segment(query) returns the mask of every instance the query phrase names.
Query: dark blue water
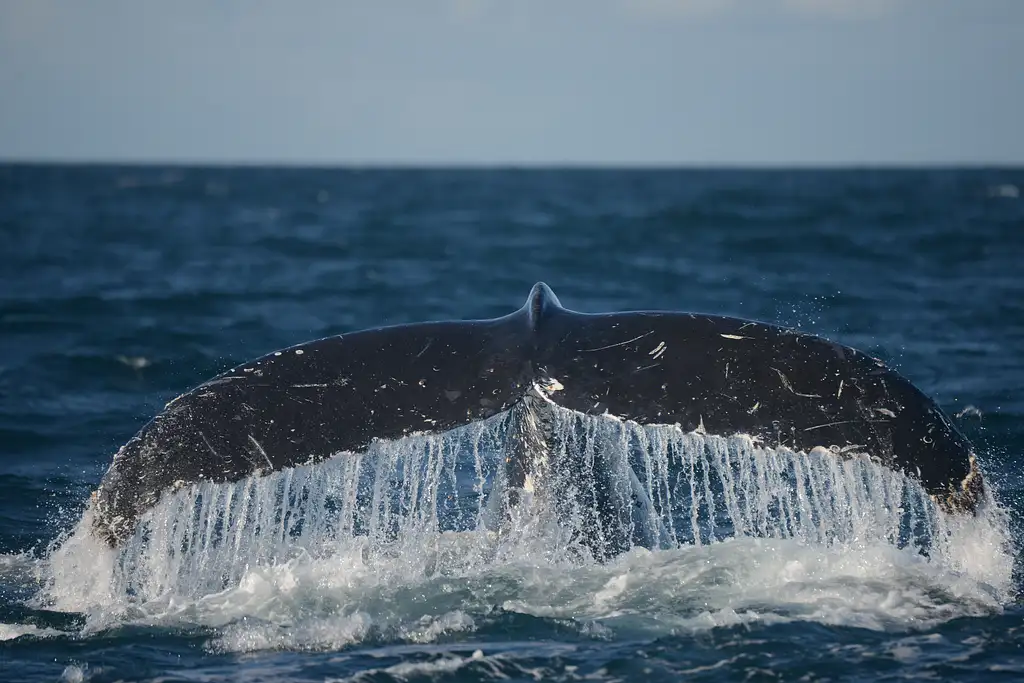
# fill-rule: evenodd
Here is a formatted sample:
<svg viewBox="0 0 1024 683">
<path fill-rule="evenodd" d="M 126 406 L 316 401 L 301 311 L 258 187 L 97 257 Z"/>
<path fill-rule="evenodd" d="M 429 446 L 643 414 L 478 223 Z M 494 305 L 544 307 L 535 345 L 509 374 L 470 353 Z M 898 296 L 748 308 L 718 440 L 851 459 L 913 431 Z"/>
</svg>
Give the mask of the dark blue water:
<svg viewBox="0 0 1024 683">
<path fill-rule="evenodd" d="M 1024 170 L 814 171 L 311 170 L 0 166 L 0 679 L 7 680 L 654 680 L 886 680 L 915 677 L 1018 680 L 1024 673 L 1022 616 L 1013 569 L 1024 497 L 1024 201 Z M 380 566 L 343 552 L 252 568 L 237 585 L 202 596 L 182 585 L 143 604 L 101 585 L 103 557 L 54 579 L 53 547 L 73 532 L 114 451 L 172 397 L 235 363 L 296 342 L 361 328 L 426 319 L 494 317 L 517 309 L 538 279 L 550 283 L 565 306 L 584 311 L 663 308 L 738 315 L 801 327 L 881 356 L 941 403 L 971 438 L 1005 515 L 962 535 L 961 553 L 932 559 L 874 542 L 816 546 L 787 539 L 736 539 L 708 546 L 629 555 L 606 566 L 546 565 L 543 552 L 466 571 L 432 573 L 414 552 Z"/>
</svg>

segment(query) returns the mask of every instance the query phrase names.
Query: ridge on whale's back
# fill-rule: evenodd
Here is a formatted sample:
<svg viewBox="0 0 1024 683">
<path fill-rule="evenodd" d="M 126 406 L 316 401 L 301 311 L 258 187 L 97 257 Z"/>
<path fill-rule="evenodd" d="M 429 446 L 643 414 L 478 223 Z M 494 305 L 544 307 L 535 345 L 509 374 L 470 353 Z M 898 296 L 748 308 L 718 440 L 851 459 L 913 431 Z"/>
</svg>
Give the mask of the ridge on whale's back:
<svg viewBox="0 0 1024 683">
<path fill-rule="evenodd" d="M 984 488 L 970 445 L 933 401 L 880 361 L 847 346 L 780 327 L 738 318 L 663 311 L 586 314 L 564 308 L 547 284 L 537 283 L 521 310 L 492 320 L 425 322 L 353 332 L 280 350 L 227 371 L 174 400 L 117 452 L 94 497 L 95 531 L 115 545 L 133 534 L 139 517 L 167 492 L 198 481 L 227 482 L 365 449 L 375 440 L 446 431 L 508 411 L 517 425 L 530 425 L 551 404 L 589 415 L 608 414 L 641 424 L 665 424 L 722 436 L 743 433 L 768 446 L 807 451 L 821 447 L 840 455 L 862 454 L 916 479 L 947 512 L 970 512 L 979 505 Z M 529 451 L 548 436 L 519 429 L 509 431 L 509 438 L 523 442 L 508 449 L 510 466 L 528 470 Z"/>
</svg>

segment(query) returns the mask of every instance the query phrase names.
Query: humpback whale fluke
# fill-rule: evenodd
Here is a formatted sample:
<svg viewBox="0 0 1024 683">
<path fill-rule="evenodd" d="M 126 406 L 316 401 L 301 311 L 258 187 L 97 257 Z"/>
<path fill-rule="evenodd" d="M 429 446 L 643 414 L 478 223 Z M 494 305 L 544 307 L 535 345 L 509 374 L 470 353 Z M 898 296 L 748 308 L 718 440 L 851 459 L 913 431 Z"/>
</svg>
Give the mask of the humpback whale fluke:
<svg viewBox="0 0 1024 683">
<path fill-rule="evenodd" d="M 978 505 L 985 489 L 969 443 L 934 402 L 878 359 L 822 338 L 763 323 L 728 317 L 661 311 L 585 314 L 563 308 L 548 286 L 538 282 L 521 310 L 492 320 L 417 323 L 348 333 L 277 351 L 223 373 L 175 399 L 117 452 L 94 497 L 94 531 L 114 546 L 133 534 L 139 517 L 164 493 L 201 480 L 227 482 L 366 449 L 374 439 L 394 439 L 416 433 L 444 431 L 510 411 L 508 474 L 513 487 L 529 476 L 528 451 L 544 446 L 544 406 L 553 404 L 589 415 L 609 414 L 642 424 L 676 424 L 683 430 L 728 436 L 743 432 L 763 444 L 807 451 L 821 446 L 838 454 L 862 453 L 917 480 L 946 512 L 972 512 Z"/>
</svg>

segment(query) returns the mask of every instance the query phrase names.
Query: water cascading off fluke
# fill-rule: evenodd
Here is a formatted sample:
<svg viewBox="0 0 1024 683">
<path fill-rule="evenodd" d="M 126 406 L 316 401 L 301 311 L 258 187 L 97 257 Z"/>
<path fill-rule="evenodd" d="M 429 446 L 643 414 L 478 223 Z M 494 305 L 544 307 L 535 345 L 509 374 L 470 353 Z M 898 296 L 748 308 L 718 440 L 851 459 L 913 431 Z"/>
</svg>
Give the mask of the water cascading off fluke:
<svg viewBox="0 0 1024 683">
<path fill-rule="evenodd" d="M 494 501 L 508 498 L 495 490 L 505 485 L 502 415 L 446 433 L 375 442 L 367 451 L 228 484 L 197 483 L 169 495 L 144 516 L 135 534 L 117 553 L 116 590 L 140 600 L 164 594 L 208 595 L 237 584 L 249 567 L 284 563 L 301 555 L 325 557 L 359 548 L 364 562 L 390 572 L 454 571 L 468 563 L 497 563 L 542 552 L 548 562 L 595 562 L 595 547 L 610 550 L 604 561 L 634 545 L 652 549 L 707 544 L 742 536 L 790 538 L 813 544 L 882 542 L 932 553 L 941 552 L 945 532 L 944 516 L 917 482 L 865 459 L 840 457 L 820 450 L 811 454 L 762 447 L 746 436 L 723 437 L 683 432 L 676 426 L 648 426 L 556 408 L 552 411 L 550 467 L 513 514 L 495 515 Z M 463 535 L 460 553 L 438 564 L 439 546 L 451 535 Z"/>
</svg>

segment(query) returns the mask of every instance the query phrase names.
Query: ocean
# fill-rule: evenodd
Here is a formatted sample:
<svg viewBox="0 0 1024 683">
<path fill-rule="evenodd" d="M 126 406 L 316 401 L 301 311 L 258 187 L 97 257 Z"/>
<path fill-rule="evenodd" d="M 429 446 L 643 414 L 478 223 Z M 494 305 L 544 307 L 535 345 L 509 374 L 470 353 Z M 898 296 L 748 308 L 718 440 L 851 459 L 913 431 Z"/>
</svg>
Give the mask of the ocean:
<svg viewBox="0 0 1024 683">
<path fill-rule="evenodd" d="M 1024 537 L 1024 169 L 757 170 L 232 168 L 0 164 L 0 681 L 618 681 L 671 680 L 730 681 L 1021 680 L 1024 674 L 1024 618 L 1019 547 Z M 517 310 L 536 281 L 548 282 L 566 308 L 587 312 L 663 309 L 741 316 L 819 334 L 882 358 L 938 402 L 974 444 L 995 500 L 981 516 L 937 526 L 926 550 L 890 532 L 901 511 L 885 487 L 905 485 L 885 473 L 860 474 L 829 464 L 806 525 L 769 518 L 757 500 L 788 495 L 785 480 L 762 476 L 708 490 L 705 507 L 730 519 L 702 539 L 651 549 L 636 547 L 603 564 L 563 552 L 562 521 L 540 513 L 501 543 L 484 527 L 485 489 L 493 482 L 494 448 L 464 448 L 432 436 L 384 445 L 361 460 L 350 456 L 256 481 L 175 493 L 153 513 L 153 529 L 177 529 L 113 553 L 91 539 L 82 515 L 113 454 L 172 398 L 238 363 L 300 342 L 359 329 L 424 320 L 491 318 Z M 358 481 L 395 488 L 406 517 L 344 519 L 344 494 L 359 498 Z M 758 474 L 782 455 L 735 447 L 729 456 L 741 471 Z M 230 541 L 198 543 L 197 526 L 216 513 Z M 242 499 L 272 511 L 254 527 L 235 517 Z M 698 465 L 711 449 L 684 444 L 675 447 Z M 692 486 L 693 470 L 666 474 Z"/>
</svg>

